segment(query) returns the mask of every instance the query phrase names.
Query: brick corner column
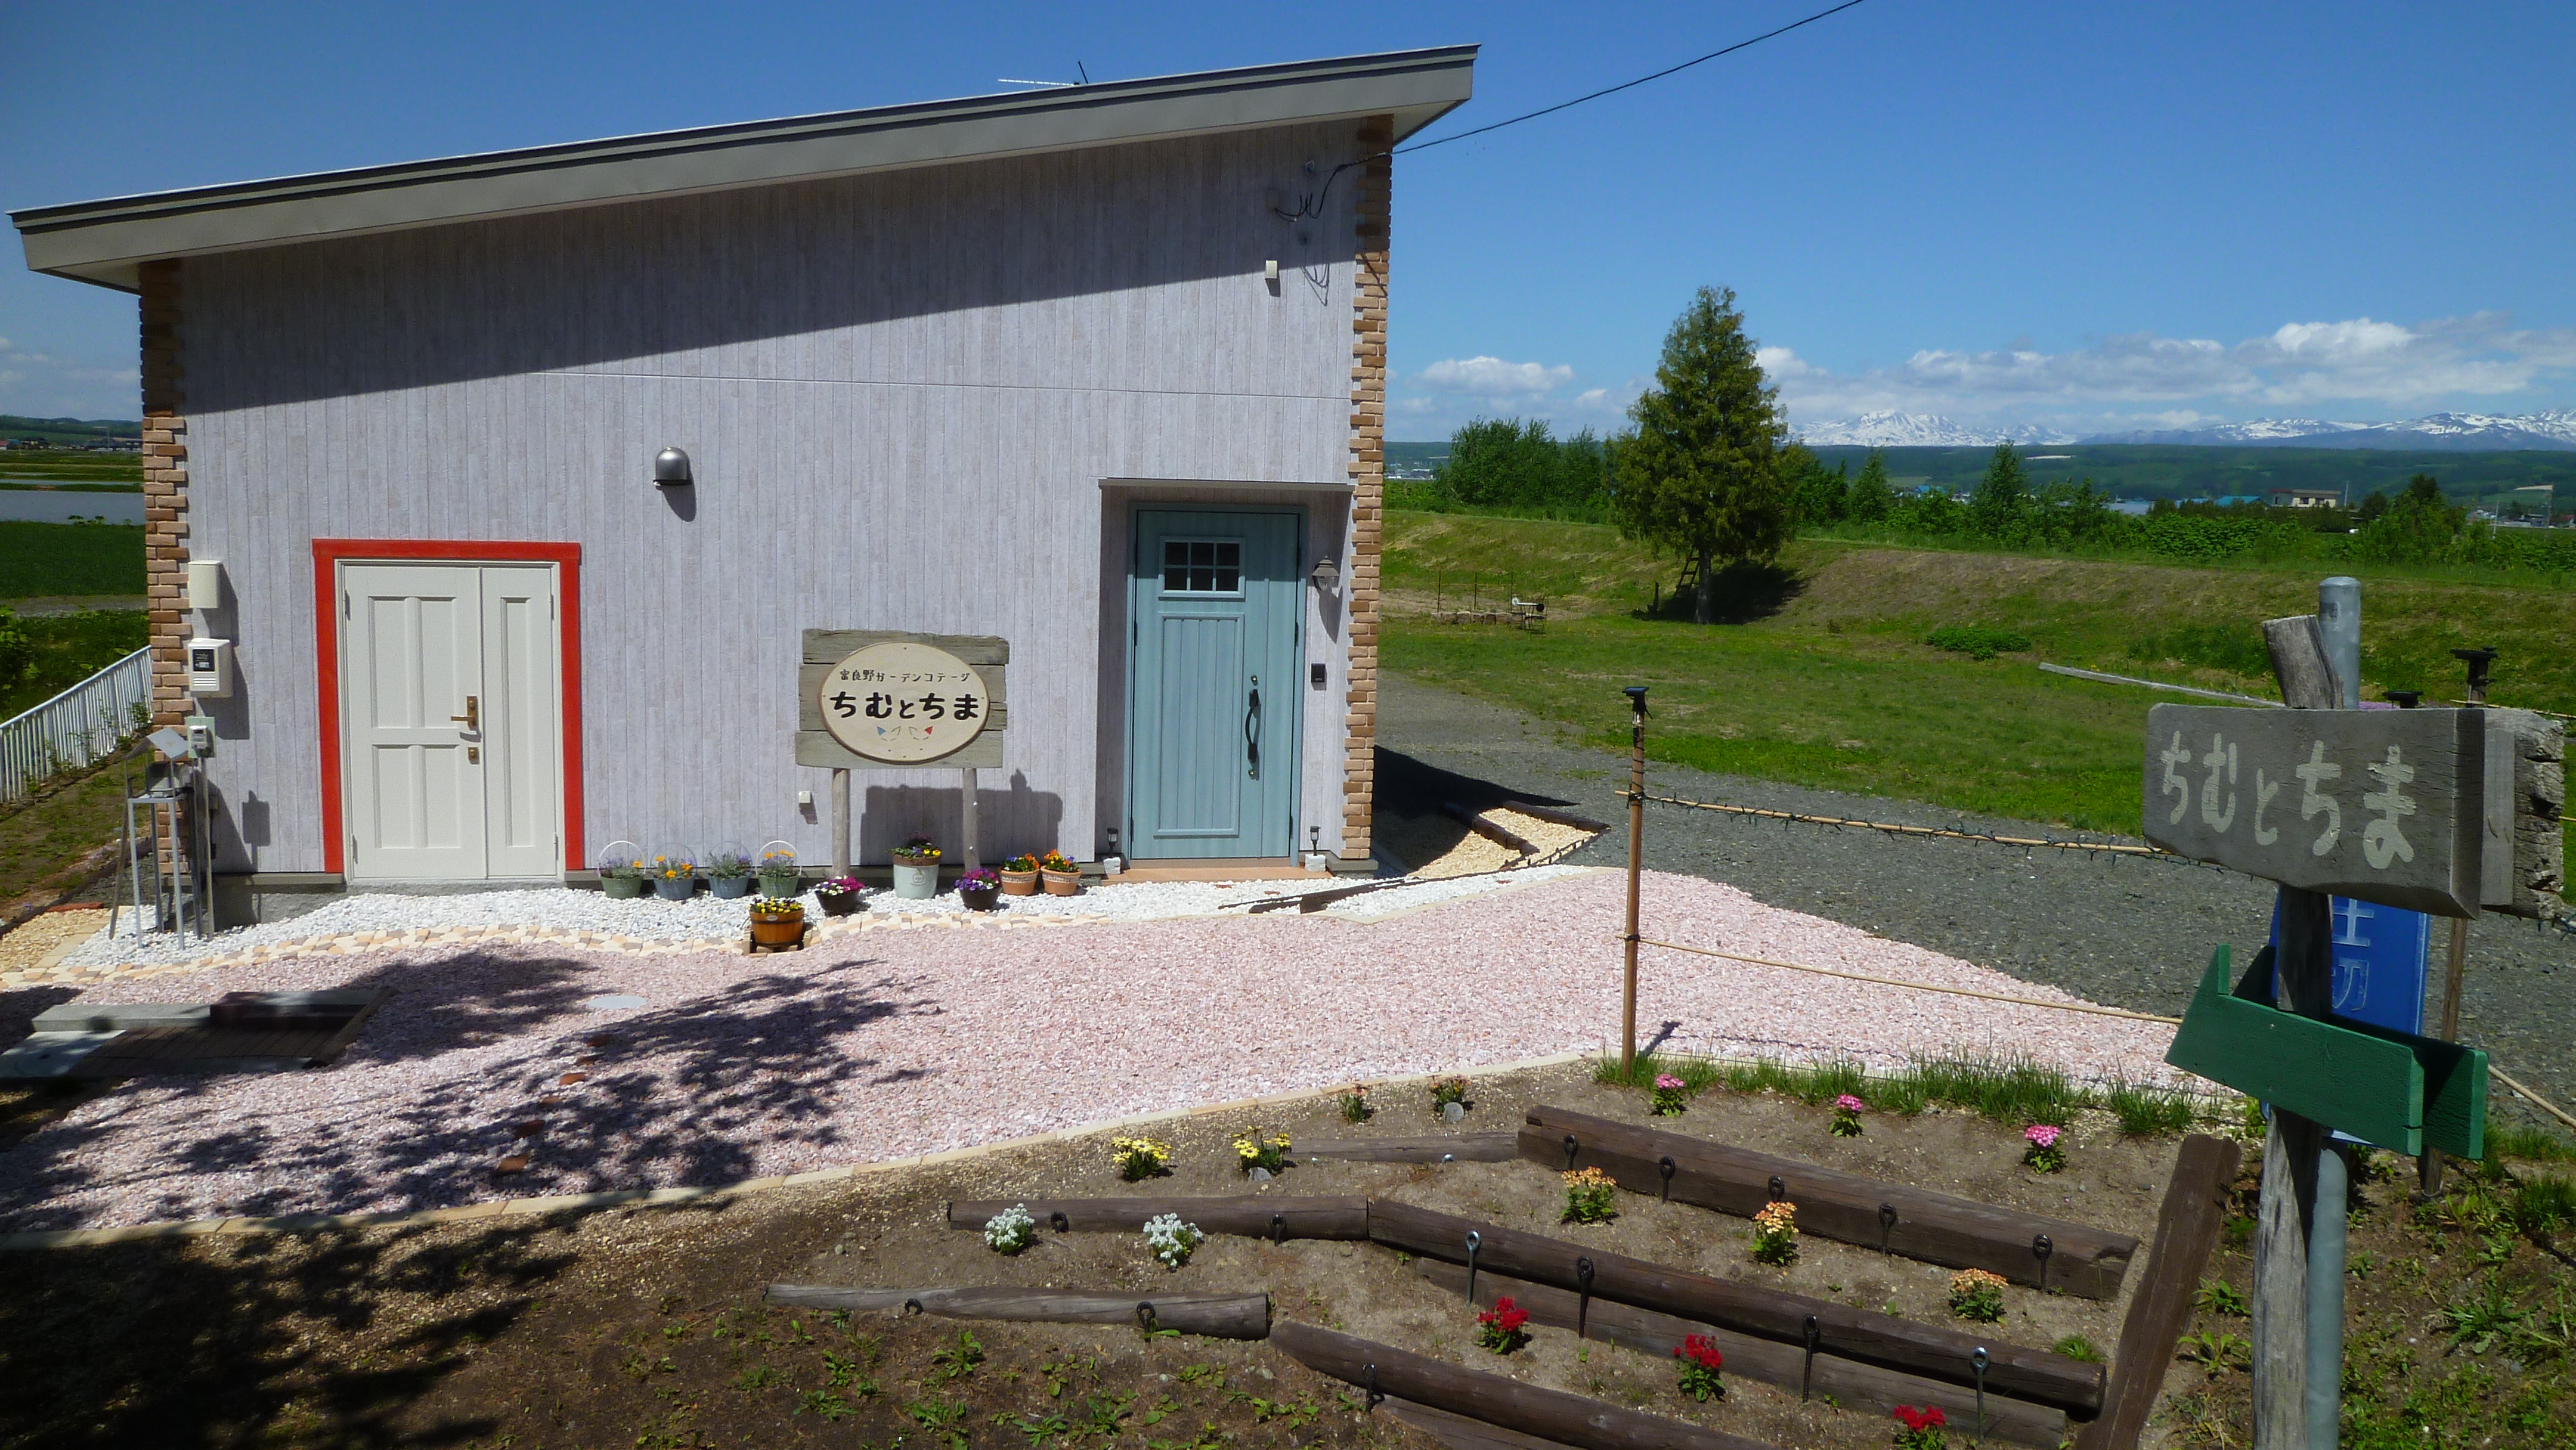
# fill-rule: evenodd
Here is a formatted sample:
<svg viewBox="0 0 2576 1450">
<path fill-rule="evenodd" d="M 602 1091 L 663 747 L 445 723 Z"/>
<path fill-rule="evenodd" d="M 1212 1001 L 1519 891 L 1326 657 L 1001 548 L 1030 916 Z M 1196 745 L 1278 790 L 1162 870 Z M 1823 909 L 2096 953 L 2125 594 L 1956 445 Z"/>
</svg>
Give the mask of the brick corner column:
<svg viewBox="0 0 2576 1450">
<path fill-rule="evenodd" d="M 186 692 L 185 647 L 189 634 L 185 603 L 185 567 L 188 557 L 186 512 L 188 475 L 182 339 L 182 271 L 178 261 L 156 261 L 141 266 L 140 334 L 147 608 L 150 647 L 152 719 L 155 726 L 177 726 L 195 705 Z"/>
<path fill-rule="evenodd" d="M 1354 487 L 1348 579 L 1348 679 L 1342 859 L 1361 860 L 1372 852 L 1384 465 L 1388 259 L 1394 118 L 1383 114 L 1363 121 L 1356 138 L 1367 160 L 1357 169 L 1349 471 Z"/>
</svg>

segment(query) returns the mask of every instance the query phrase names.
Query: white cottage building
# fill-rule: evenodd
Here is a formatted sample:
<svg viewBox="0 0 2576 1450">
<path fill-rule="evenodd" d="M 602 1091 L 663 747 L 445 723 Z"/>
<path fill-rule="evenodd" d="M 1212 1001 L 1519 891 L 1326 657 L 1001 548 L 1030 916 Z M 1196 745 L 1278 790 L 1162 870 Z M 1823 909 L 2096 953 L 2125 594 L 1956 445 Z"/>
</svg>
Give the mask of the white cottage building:
<svg viewBox="0 0 2576 1450">
<path fill-rule="evenodd" d="M 1347 870 L 1370 858 L 1391 147 L 1469 98 L 1474 48 L 1458 47 L 855 111 L 15 211 L 32 269 L 140 295 L 156 715 L 211 720 L 216 869 L 236 887 L 580 878 L 612 840 L 693 848 L 787 838 L 811 864 L 832 853 L 831 775 L 797 733 L 812 725 L 808 630 L 994 637 L 1008 648 L 1006 724 L 978 779 L 983 856 L 1025 851 L 1270 871 L 1317 852 Z M 853 775 L 857 860 L 876 864 L 913 831 L 955 838 L 962 775 L 938 763 Z"/>
</svg>

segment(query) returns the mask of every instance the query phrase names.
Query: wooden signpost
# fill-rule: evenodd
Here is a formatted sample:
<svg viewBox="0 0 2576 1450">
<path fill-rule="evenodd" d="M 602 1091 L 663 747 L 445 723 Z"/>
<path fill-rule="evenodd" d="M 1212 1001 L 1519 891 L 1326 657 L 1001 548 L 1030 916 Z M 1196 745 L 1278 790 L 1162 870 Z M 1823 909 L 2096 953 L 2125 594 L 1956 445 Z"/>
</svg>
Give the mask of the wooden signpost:
<svg viewBox="0 0 2576 1450">
<path fill-rule="evenodd" d="M 1003 765 L 1002 740 L 1007 724 L 1006 678 L 1010 647 L 1000 637 L 935 635 L 908 632 L 810 629 L 803 632 L 799 724 L 793 745 L 796 764 L 831 768 L 835 875 L 847 876 L 852 866 L 849 771 L 953 767 L 962 770 L 961 860 L 969 868 L 980 865 L 977 842 L 976 769 Z"/>
<path fill-rule="evenodd" d="M 2214 955 L 2165 1060 L 2271 1105 L 2255 1238 L 2253 1450 L 2335 1450 L 2339 1426 L 2347 1166 L 2328 1130 L 2408 1153 L 2482 1155 L 2488 1069 L 2484 1053 L 2450 1042 L 2333 1018 L 2329 894 L 2466 920 L 2487 908 L 2530 915 L 2564 877 L 2557 817 L 2563 797 L 2563 739 L 2488 710 L 2358 710 L 2359 584 L 2336 578 L 2319 591 L 2339 652 L 2331 656 L 2317 615 L 2267 621 L 2263 627 L 2287 711 L 2155 705 L 2143 757 L 2146 837 L 2160 848 L 2278 882 L 2278 949 L 2267 948 L 2231 988 L 2227 948 Z"/>
</svg>

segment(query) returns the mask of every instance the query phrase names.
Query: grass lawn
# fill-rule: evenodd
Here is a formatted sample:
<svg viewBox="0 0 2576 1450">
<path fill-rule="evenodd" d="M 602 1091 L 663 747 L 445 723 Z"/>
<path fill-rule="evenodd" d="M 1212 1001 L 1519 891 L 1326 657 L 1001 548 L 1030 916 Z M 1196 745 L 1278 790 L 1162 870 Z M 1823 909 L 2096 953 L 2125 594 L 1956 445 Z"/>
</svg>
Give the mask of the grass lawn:
<svg viewBox="0 0 2576 1450">
<path fill-rule="evenodd" d="M 2273 696 L 2258 621 L 2315 610 L 2314 574 L 2262 568 L 2194 568 L 1823 543 L 1794 545 L 1777 571 L 1733 580 L 1725 625 L 1695 626 L 1671 607 L 1671 566 L 1620 542 L 1609 527 L 1389 512 L 1384 563 L 1387 668 L 1559 721 L 1590 742 L 1624 748 L 1628 718 L 1621 685 L 1651 687 L 1650 755 L 1689 766 L 2102 830 L 2138 831 L 2146 709 L 2171 695 L 2051 676 L 2032 667 L 2040 660 Z M 2365 692 L 2418 687 L 2431 701 L 2456 695 L 2462 676 L 2448 649 L 2469 644 L 2497 646 L 2496 702 L 2576 711 L 2576 599 L 2545 587 L 2364 574 Z M 1486 598 L 1544 596 L 1551 616 L 1545 633 L 1432 623 L 1430 611 L 1469 590 Z M 2028 636 L 2032 647 L 1981 661 L 1924 645 L 1926 634 L 1945 625 L 1987 625 Z M 1649 609 L 1658 580 L 1666 584 L 1665 609 Z"/>
<path fill-rule="evenodd" d="M 144 528 L 137 526 L 0 521 L 0 600 L 52 595 L 139 595 L 145 592 Z"/>
<path fill-rule="evenodd" d="M 139 776 L 143 769 L 142 752 L 103 762 L 84 774 L 50 782 L 39 797 L 0 808 L 0 902 L 39 889 L 70 888 L 81 883 L 71 868 L 86 854 L 119 837 L 123 826 L 124 777 L 129 773 Z"/>
<path fill-rule="evenodd" d="M 91 611 L 18 620 L 15 625 L 37 646 L 37 655 L 26 676 L 0 689 L 0 719 L 11 718 L 76 684 L 148 643 L 148 622 L 143 611 Z"/>
</svg>

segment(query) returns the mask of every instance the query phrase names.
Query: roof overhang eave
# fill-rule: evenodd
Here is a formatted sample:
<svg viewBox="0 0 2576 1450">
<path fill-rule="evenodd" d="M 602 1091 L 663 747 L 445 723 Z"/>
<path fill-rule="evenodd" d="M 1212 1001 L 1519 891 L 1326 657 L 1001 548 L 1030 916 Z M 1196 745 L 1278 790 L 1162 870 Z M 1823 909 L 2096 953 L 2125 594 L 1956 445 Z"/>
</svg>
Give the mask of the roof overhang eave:
<svg viewBox="0 0 2576 1450">
<path fill-rule="evenodd" d="M 1401 141 L 1469 99 L 1476 46 L 1460 46 L 709 128 L 32 209 L 13 213 L 31 270 L 125 291 L 140 291 L 140 269 L 147 262 L 259 247 L 862 174 L 1392 114 Z"/>
</svg>

